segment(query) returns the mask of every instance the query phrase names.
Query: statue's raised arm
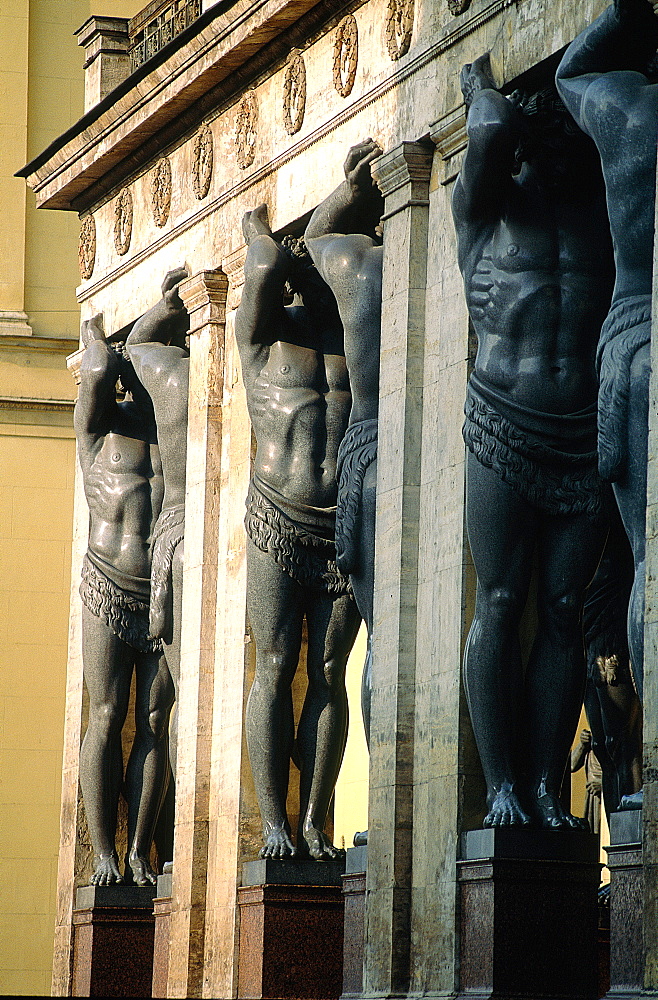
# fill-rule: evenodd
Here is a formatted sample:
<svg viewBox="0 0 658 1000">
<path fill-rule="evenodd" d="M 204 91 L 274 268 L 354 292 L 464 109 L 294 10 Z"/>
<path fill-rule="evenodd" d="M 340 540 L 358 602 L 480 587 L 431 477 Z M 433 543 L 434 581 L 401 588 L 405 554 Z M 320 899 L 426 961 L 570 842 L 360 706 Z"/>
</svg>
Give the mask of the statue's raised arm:
<svg viewBox="0 0 658 1000">
<path fill-rule="evenodd" d="M 658 47 L 658 19 L 649 0 L 616 0 L 604 12 L 569 45 L 557 70 L 556 84 L 563 101 L 580 126 L 590 135 L 592 123 L 588 120 L 586 95 L 590 86 L 600 79 L 601 74 L 624 71 L 644 74 Z"/>
</svg>

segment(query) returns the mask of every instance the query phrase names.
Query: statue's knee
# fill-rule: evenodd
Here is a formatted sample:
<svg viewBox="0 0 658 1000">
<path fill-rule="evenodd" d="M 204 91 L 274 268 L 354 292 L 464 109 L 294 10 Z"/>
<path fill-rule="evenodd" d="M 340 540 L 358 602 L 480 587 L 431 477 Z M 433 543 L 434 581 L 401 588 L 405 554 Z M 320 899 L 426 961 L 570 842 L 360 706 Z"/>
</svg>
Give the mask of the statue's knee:
<svg viewBox="0 0 658 1000">
<path fill-rule="evenodd" d="M 256 678 L 261 688 L 268 690 L 273 694 L 280 694 L 291 686 L 297 666 L 297 659 L 280 652 L 269 651 L 259 654 L 258 658 Z"/>
<path fill-rule="evenodd" d="M 158 742 L 165 737 L 168 729 L 169 715 L 169 711 L 159 708 L 150 710 L 148 717 L 148 722 L 149 728 L 154 737 Z"/>
<path fill-rule="evenodd" d="M 496 621 L 500 625 L 515 622 L 519 619 L 523 611 L 524 601 L 513 589 L 506 587 L 494 587 L 481 594 L 480 607 L 485 616 Z"/>
<path fill-rule="evenodd" d="M 97 729 L 105 736 L 111 736 L 121 731 L 124 719 L 123 714 L 119 712 L 118 707 L 112 702 L 103 702 L 90 706 L 89 719 L 89 725 Z"/>
<path fill-rule="evenodd" d="M 546 602 L 540 609 L 540 618 L 549 626 L 562 633 L 566 631 L 575 631 L 580 633 L 582 612 L 582 600 L 578 599 L 575 594 L 563 594 Z"/>
</svg>

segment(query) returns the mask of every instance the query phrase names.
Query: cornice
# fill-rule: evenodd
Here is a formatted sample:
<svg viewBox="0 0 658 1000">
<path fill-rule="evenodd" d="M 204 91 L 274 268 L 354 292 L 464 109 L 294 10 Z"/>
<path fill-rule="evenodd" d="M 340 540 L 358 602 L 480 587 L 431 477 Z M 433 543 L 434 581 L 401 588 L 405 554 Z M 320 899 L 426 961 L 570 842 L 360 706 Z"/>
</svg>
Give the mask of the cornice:
<svg viewBox="0 0 658 1000">
<path fill-rule="evenodd" d="M 72 412 L 75 404 L 75 400 L 61 399 L 48 399 L 37 397 L 26 397 L 0 396 L 0 410 L 19 410 L 40 411 L 63 412 Z"/>
<path fill-rule="evenodd" d="M 34 352 L 44 354 L 57 354 L 67 355 L 77 350 L 79 345 L 78 340 L 59 338 L 50 338 L 34 336 L 0 336 L 0 353 L 5 351 Z"/>
</svg>

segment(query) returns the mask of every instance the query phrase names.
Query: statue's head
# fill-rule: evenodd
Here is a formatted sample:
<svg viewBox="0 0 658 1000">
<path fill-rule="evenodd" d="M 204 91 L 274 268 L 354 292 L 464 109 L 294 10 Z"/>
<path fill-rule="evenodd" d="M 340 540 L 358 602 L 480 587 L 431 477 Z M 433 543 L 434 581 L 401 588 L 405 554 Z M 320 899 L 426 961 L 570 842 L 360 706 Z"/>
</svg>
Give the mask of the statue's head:
<svg viewBox="0 0 658 1000">
<path fill-rule="evenodd" d="M 554 86 L 548 86 L 533 92 L 515 91 L 507 98 L 524 117 L 527 127 L 526 132 L 519 144 L 516 155 L 515 173 L 519 171 L 523 162 L 538 161 L 550 161 L 553 165 L 558 160 L 571 161 L 577 160 L 582 154 L 582 148 L 587 147 L 587 139 L 578 127 L 559 96 Z"/>
<path fill-rule="evenodd" d="M 289 302 L 296 295 L 300 295 L 307 305 L 317 305 L 326 303 L 327 297 L 331 298 L 330 290 L 319 273 L 302 238 L 298 238 L 291 236 L 285 236 L 280 245 L 289 258 L 291 265 L 284 294 Z"/>
<path fill-rule="evenodd" d="M 115 341 L 107 341 L 107 345 L 116 355 L 119 362 L 120 373 L 117 383 L 117 393 L 118 397 L 129 396 L 136 402 L 150 405 L 150 397 L 137 376 L 126 348 L 125 341 L 119 340 Z"/>
</svg>

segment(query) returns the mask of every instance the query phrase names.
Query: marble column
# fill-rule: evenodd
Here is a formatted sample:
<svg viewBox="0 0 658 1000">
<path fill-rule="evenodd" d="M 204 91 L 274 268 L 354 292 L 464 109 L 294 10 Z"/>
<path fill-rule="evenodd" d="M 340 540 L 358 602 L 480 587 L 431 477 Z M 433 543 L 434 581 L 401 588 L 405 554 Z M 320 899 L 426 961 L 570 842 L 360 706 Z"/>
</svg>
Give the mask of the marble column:
<svg viewBox="0 0 658 1000">
<path fill-rule="evenodd" d="M 376 555 L 373 640 L 373 680 L 369 804 L 369 832 L 363 997 L 405 996 L 409 988 L 411 969 L 411 915 L 414 782 L 413 778 L 417 633 L 416 599 L 418 583 L 420 484 L 428 224 L 429 191 L 432 151 L 425 145 L 406 141 L 373 163 L 373 174 L 385 198 L 385 212 L 380 390 Z"/>
<path fill-rule="evenodd" d="M 224 327 L 227 279 L 222 271 L 204 271 L 189 278 L 178 289 L 190 316 L 190 368 L 187 454 L 182 646 L 178 706 L 178 741 L 173 872 L 167 995 L 171 997 L 201 996 L 203 973 L 210 796 L 209 789 L 215 655 L 218 546 L 219 471 L 221 459 L 224 355 Z"/>
</svg>

